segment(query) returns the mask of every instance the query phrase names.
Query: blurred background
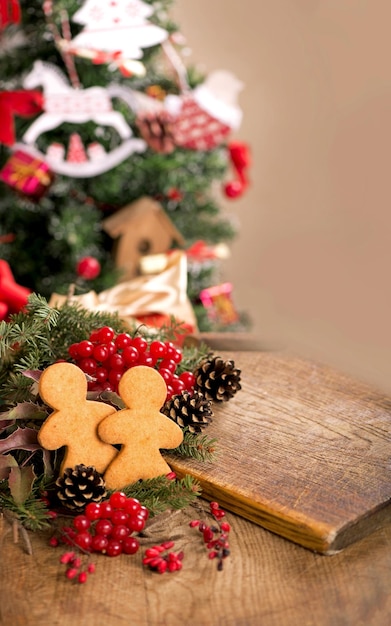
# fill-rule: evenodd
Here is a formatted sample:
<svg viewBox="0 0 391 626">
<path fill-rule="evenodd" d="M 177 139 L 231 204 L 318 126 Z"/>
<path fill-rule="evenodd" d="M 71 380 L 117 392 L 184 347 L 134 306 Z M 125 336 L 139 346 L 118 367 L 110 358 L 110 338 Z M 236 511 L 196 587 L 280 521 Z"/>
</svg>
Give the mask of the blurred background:
<svg viewBox="0 0 391 626">
<path fill-rule="evenodd" d="M 223 68 L 234 72 L 245 84 L 240 100 L 244 115 L 243 123 L 236 136 L 250 144 L 252 152 L 251 188 L 246 195 L 235 201 L 226 202 L 226 209 L 239 224 L 240 232 L 233 244 L 231 257 L 225 264 L 226 278 L 234 284 L 234 299 L 239 309 L 247 309 L 253 321 L 254 330 L 266 347 L 283 347 L 329 363 L 386 390 L 391 391 L 390 328 L 391 299 L 389 281 L 391 261 L 390 230 L 391 83 L 389 26 L 391 22 L 391 3 L 387 0 L 245 0 L 238 2 L 223 0 L 176 1 L 173 13 L 188 43 L 190 60 L 206 71 Z"/>
</svg>

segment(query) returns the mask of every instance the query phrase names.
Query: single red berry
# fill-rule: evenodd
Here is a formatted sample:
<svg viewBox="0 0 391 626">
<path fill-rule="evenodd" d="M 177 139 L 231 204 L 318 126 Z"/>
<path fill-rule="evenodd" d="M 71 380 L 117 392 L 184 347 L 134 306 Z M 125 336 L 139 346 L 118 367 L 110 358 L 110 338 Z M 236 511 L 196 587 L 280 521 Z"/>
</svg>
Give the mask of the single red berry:
<svg viewBox="0 0 391 626">
<path fill-rule="evenodd" d="M 97 534 L 93 537 L 92 542 L 92 550 L 95 552 L 104 552 L 107 548 L 108 544 L 108 540 L 107 536 L 101 534 Z"/>
<path fill-rule="evenodd" d="M 88 576 L 86 571 L 83 571 L 79 573 L 78 577 L 78 581 L 80 584 L 84 584 L 87 580 L 87 576 Z"/>
<path fill-rule="evenodd" d="M 75 552 L 65 552 L 60 558 L 60 563 L 65 564 L 67 564 L 71 562 L 75 557 Z"/>
<path fill-rule="evenodd" d="M 113 510 L 112 504 L 107 500 L 104 501 L 100 503 L 100 507 L 101 517 L 106 519 L 111 517 Z"/>
<path fill-rule="evenodd" d="M 111 534 L 111 538 L 114 539 L 118 539 L 116 540 L 122 541 L 129 536 L 130 531 L 128 527 L 122 524 L 119 524 L 115 525 Z"/>
<path fill-rule="evenodd" d="M 118 556 L 122 553 L 122 545 L 120 541 L 112 539 L 113 540 L 109 540 L 108 545 L 106 550 L 106 554 L 111 557 Z"/>
<path fill-rule="evenodd" d="M 68 352 L 71 358 L 75 360 L 78 360 L 79 356 L 79 343 L 74 343 L 70 345 L 68 349 Z"/>
<path fill-rule="evenodd" d="M 78 357 L 81 358 L 89 357 L 93 354 L 94 346 L 94 344 L 90 341 L 88 340 L 84 340 L 78 343 Z"/>
<path fill-rule="evenodd" d="M 86 280 L 90 280 L 94 279 L 99 275 L 101 270 L 101 266 L 98 260 L 94 257 L 90 256 L 86 256 L 81 259 L 77 264 L 76 269 L 78 275 Z"/>
<path fill-rule="evenodd" d="M 95 335 L 96 339 L 99 343 L 104 344 L 108 344 L 113 341 L 115 335 L 115 331 L 111 327 L 107 326 L 104 326 L 97 330 Z"/>
<path fill-rule="evenodd" d="M 88 573 L 95 573 L 96 567 L 94 563 L 90 563 L 87 568 Z"/>
<path fill-rule="evenodd" d="M 66 570 L 65 574 L 68 579 L 73 579 L 77 576 L 78 572 L 78 569 L 74 568 L 71 567 Z"/>
<path fill-rule="evenodd" d="M 127 524 L 128 521 L 130 517 L 128 513 L 124 510 L 120 509 L 121 510 L 114 510 L 112 514 L 111 515 L 111 522 L 115 525 L 120 525 Z"/>
<path fill-rule="evenodd" d="M 126 554 L 134 554 L 138 551 L 139 547 L 139 543 L 137 539 L 134 537 L 129 536 L 124 539 L 123 538 L 122 544 L 123 552 Z"/>
<path fill-rule="evenodd" d="M 96 361 L 101 363 L 105 361 L 109 356 L 109 351 L 107 345 L 102 344 L 104 345 L 96 345 L 94 348 L 93 353 L 93 357 Z"/>
<path fill-rule="evenodd" d="M 141 336 L 137 336 L 132 339 L 132 345 L 137 349 L 139 353 L 145 352 L 147 350 L 148 344 L 146 340 L 142 337 Z"/>
<path fill-rule="evenodd" d="M 86 530 L 90 527 L 91 523 L 90 519 L 85 515 L 78 515 L 74 518 L 73 523 L 73 525 L 77 531 L 82 531 Z"/>
<path fill-rule="evenodd" d="M 157 359 L 164 358 L 167 354 L 167 348 L 164 342 L 160 341 L 152 341 L 150 345 L 149 350 L 150 354 Z"/>
<path fill-rule="evenodd" d="M 168 370 L 172 373 L 176 373 L 175 372 L 177 365 L 174 360 L 173 360 L 169 358 L 165 358 L 167 359 L 163 359 L 159 365 L 159 370 L 164 369 Z"/>
<path fill-rule="evenodd" d="M 123 372 L 123 370 L 116 370 L 114 369 L 110 371 L 108 375 L 108 379 L 111 385 L 116 389 L 120 380 L 121 380 Z"/>
<path fill-rule="evenodd" d="M 142 504 L 138 513 L 138 516 L 142 517 L 145 521 L 147 520 L 149 516 L 149 512 L 148 508 L 143 505 Z"/>
<path fill-rule="evenodd" d="M 106 368 L 102 367 L 98 367 L 95 372 L 94 375 L 94 377 L 98 383 L 102 383 L 107 381 L 108 374 L 108 370 Z"/>
<path fill-rule="evenodd" d="M 157 566 L 156 569 L 158 572 L 158 573 L 162 574 L 166 571 L 168 566 L 167 561 L 166 561 L 163 559 L 162 559 Z"/>
<path fill-rule="evenodd" d="M 194 520 L 190 521 L 189 525 L 191 528 L 198 527 L 200 523 L 200 521 L 198 520 Z"/>
<path fill-rule="evenodd" d="M 89 532 L 85 531 L 81 531 L 83 532 L 78 532 L 75 536 L 74 540 L 76 545 L 80 547 L 83 550 L 87 550 L 87 551 L 91 548 L 92 540 L 92 536 Z"/>
<path fill-rule="evenodd" d="M 108 363 L 108 367 L 114 370 L 123 371 L 125 363 L 122 355 L 118 353 L 115 353 L 109 357 Z"/>
<path fill-rule="evenodd" d="M 187 390 L 190 391 L 194 388 L 195 382 L 195 377 L 193 373 L 188 371 L 186 371 L 181 373 L 179 377 L 184 383 Z"/>
<path fill-rule="evenodd" d="M 173 373 L 167 369 L 161 368 L 160 367 L 158 371 L 163 378 L 165 380 L 166 384 L 170 384 L 171 381 L 173 376 Z"/>
<path fill-rule="evenodd" d="M 109 499 L 110 504 L 113 508 L 118 509 L 123 509 L 125 506 L 127 501 L 127 497 L 125 493 L 120 491 L 119 491 L 112 493 Z"/>
<path fill-rule="evenodd" d="M 186 386 L 183 380 L 182 380 L 175 374 L 174 373 L 171 381 L 170 384 L 174 390 L 174 394 L 177 395 L 181 394 L 181 392 L 185 390 Z"/>
<path fill-rule="evenodd" d="M 122 350 L 126 347 L 132 345 L 132 340 L 131 336 L 127 333 L 122 333 L 118 334 L 115 340 L 115 344 L 117 348 L 117 349 Z"/>
<path fill-rule="evenodd" d="M 58 538 L 53 536 L 54 537 L 51 537 L 49 541 L 49 545 L 52 547 L 57 547 L 59 545 L 59 541 Z"/>
<path fill-rule="evenodd" d="M 149 367 L 153 367 L 156 363 L 157 359 L 151 355 L 145 352 L 140 354 L 139 359 L 139 363 L 140 365 L 144 365 Z"/>
<path fill-rule="evenodd" d="M 138 363 L 139 359 L 139 353 L 136 347 L 132 345 L 128 345 L 130 346 L 127 346 L 123 349 L 122 356 L 124 363 L 126 367 L 130 367 Z"/>
<path fill-rule="evenodd" d="M 229 532 L 231 529 L 231 528 L 228 522 L 222 522 L 220 528 L 221 526 L 221 530 L 225 532 Z"/>
<path fill-rule="evenodd" d="M 130 530 L 134 532 L 139 532 L 143 530 L 145 526 L 145 519 L 142 515 L 138 514 L 136 516 L 132 517 L 131 516 L 127 522 L 127 525 Z"/>
<path fill-rule="evenodd" d="M 113 529 L 113 525 L 110 520 L 106 519 L 99 519 L 96 524 L 95 529 L 96 536 L 97 535 L 109 536 L 111 533 Z"/>
<path fill-rule="evenodd" d="M 116 353 L 116 347 L 114 341 L 110 341 L 105 344 L 108 350 L 109 354 L 109 356 Z"/>
<path fill-rule="evenodd" d="M 92 376 L 94 375 L 97 369 L 97 365 L 96 361 L 92 358 L 83 358 L 78 361 L 78 365 L 83 372 Z"/>
<path fill-rule="evenodd" d="M 141 505 L 139 501 L 137 499 L 133 498 L 127 498 L 127 500 L 124 506 L 124 510 L 130 515 L 134 515 L 139 513 L 141 509 Z"/>
</svg>

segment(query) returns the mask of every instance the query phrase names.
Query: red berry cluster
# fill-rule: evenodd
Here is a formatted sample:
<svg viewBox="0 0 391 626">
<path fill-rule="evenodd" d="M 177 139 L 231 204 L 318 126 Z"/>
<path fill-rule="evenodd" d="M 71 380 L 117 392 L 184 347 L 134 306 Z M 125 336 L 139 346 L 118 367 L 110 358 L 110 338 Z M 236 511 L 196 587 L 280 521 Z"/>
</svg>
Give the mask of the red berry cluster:
<svg viewBox="0 0 391 626">
<path fill-rule="evenodd" d="M 70 580 L 76 579 L 80 584 L 84 584 L 87 581 L 88 575 L 95 572 L 95 564 L 90 562 L 84 570 L 82 567 L 82 561 L 81 557 L 76 555 L 75 552 L 65 552 L 60 559 L 60 563 L 65 564 L 67 567 L 65 574 L 66 578 Z"/>
<path fill-rule="evenodd" d="M 174 541 L 167 541 L 146 550 L 142 563 L 151 569 L 161 574 L 165 572 L 172 572 L 180 570 L 182 567 L 182 562 L 184 555 L 182 551 L 178 553 L 172 552 L 168 552 L 165 554 L 162 553 L 169 550 L 175 546 Z"/>
<path fill-rule="evenodd" d="M 219 522 L 225 515 L 225 513 L 217 502 L 210 502 L 210 513 L 216 521 L 218 525 L 208 525 L 204 522 L 198 519 L 192 520 L 189 524 L 192 528 L 197 527 L 203 535 L 203 539 L 206 546 L 209 551 L 208 555 L 210 559 L 218 559 L 217 568 L 220 572 L 223 568 L 223 561 L 230 554 L 228 538 L 230 530 L 230 526 L 228 522 Z"/>
<path fill-rule="evenodd" d="M 182 359 L 182 351 L 169 341 L 160 341 L 156 340 L 149 343 L 142 337 L 138 335 L 134 337 L 127 333 L 120 333 L 116 335 L 111 327 L 106 326 L 91 332 L 89 339 L 71 345 L 68 350 L 70 356 L 83 371 L 95 380 L 87 384 L 90 391 L 117 391 L 119 381 L 126 370 L 137 365 L 146 365 L 157 369 L 166 382 L 167 388 L 167 400 L 184 390 L 193 391 L 195 379 L 193 372 L 183 372 L 179 375 L 175 372 Z"/>
<path fill-rule="evenodd" d="M 139 541 L 132 534 L 141 532 L 144 528 L 149 515 L 149 510 L 134 498 L 129 498 L 122 492 L 114 492 L 109 499 L 100 503 L 89 503 L 86 507 L 84 513 L 76 516 L 73 520 L 71 526 L 62 527 L 61 532 L 63 543 L 78 548 L 81 553 L 99 553 L 113 557 L 122 554 L 135 554 L 139 548 Z M 68 552 L 63 555 L 61 562 L 69 564 L 70 573 L 66 574 L 69 579 L 77 576 L 74 570 L 80 568 L 81 562 L 75 560 L 74 553 Z M 50 545 L 57 546 L 59 542 L 55 536 L 50 539 Z M 78 582 L 85 582 L 83 579 Z"/>
</svg>

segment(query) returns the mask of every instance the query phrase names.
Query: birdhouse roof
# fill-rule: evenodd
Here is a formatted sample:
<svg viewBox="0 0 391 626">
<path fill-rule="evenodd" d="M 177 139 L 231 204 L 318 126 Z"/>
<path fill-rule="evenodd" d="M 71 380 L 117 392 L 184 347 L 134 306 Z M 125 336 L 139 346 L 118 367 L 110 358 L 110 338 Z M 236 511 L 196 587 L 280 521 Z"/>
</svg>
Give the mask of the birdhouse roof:
<svg viewBox="0 0 391 626">
<path fill-rule="evenodd" d="M 152 215 L 165 231 L 169 232 L 172 238 L 181 246 L 185 246 L 185 240 L 181 234 L 167 215 L 162 206 L 152 198 L 146 196 L 125 206 L 109 217 L 102 221 L 102 225 L 105 231 L 112 237 L 116 237 L 124 233 L 130 227 L 134 228 L 138 222 L 142 221 Z"/>
</svg>

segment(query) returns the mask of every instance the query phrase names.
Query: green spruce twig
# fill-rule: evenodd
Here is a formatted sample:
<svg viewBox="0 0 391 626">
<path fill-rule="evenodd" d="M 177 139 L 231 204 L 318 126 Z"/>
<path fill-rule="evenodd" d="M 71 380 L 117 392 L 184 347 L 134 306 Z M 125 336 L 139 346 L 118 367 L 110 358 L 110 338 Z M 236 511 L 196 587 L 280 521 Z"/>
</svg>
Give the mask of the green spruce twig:
<svg viewBox="0 0 391 626">
<path fill-rule="evenodd" d="M 190 458 L 203 462 L 211 462 L 215 460 L 217 455 L 216 448 L 217 439 L 201 434 L 194 434 L 185 428 L 184 431 L 184 437 L 182 443 L 176 448 L 172 452 L 178 456 Z"/>
<path fill-rule="evenodd" d="M 141 503 L 149 509 L 151 515 L 156 515 L 168 509 L 178 510 L 184 508 L 196 500 L 201 493 L 201 489 L 198 482 L 191 476 L 187 475 L 179 480 L 172 480 L 164 476 L 146 480 L 140 481 L 123 489 L 127 496 L 138 499 Z"/>
</svg>

